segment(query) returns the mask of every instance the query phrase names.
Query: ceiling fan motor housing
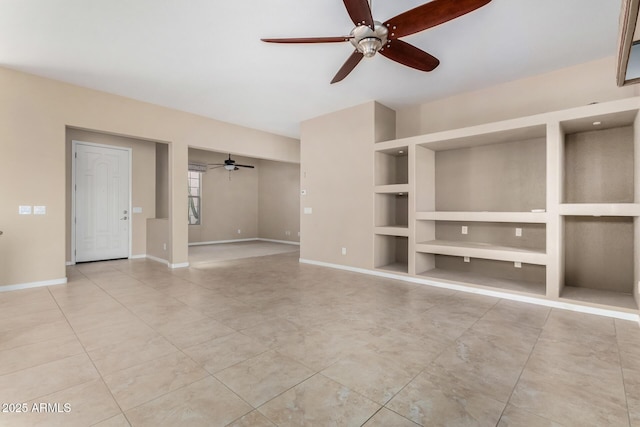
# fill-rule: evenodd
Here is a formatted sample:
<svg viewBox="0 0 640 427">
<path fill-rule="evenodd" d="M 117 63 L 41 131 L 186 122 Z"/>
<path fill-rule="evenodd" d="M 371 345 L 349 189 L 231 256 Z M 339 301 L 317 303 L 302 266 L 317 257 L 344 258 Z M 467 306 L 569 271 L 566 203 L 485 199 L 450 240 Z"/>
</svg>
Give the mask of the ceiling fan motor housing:
<svg viewBox="0 0 640 427">
<path fill-rule="evenodd" d="M 360 25 L 354 28 L 351 32 L 352 37 L 350 41 L 358 51 L 368 58 L 373 56 L 387 43 L 388 35 L 388 29 L 378 21 L 374 21 L 374 29 L 372 29 L 366 25 Z"/>
</svg>

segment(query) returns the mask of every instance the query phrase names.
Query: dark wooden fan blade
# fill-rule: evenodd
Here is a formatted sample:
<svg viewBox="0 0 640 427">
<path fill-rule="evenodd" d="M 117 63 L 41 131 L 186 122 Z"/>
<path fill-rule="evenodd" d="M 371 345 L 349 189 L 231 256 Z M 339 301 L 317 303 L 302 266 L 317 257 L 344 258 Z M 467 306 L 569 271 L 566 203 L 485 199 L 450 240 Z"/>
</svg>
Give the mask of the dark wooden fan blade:
<svg viewBox="0 0 640 427">
<path fill-rule="evenodd" d="M 366 25 L 373 29 L 374 27 L 374 22 L 368 0 L 343 0 L 348 13 L 354 24 L 359 25 Z"/>
<path fill-rule="evenodd" d="M 401 40 L 394 40 L 388 42 L 384 49 L 380 50 L 379 53 L 392 60 L 401 64 L 423 71 L 431 71 L 439 65 L 439 60 L 431 55 L 412 45 Z"/>
<path fill-rule="evenodd" d="M 251 165 L 247 165 L 235 164 L 236 167 L 252 168 L 253 168 L 255 167 Z"/>
<path fill-rule="evenodd" d="M 333 43 L 349 41 L 353 36 L 340 36 L 338 37 L 319 37 L 297 38 L 266 38 L 260 39 L 264 42 L 273 43 Z"/>
<path fill-rule="evenodd" d="M 336 83 L 342 80 L 351 73 L 351 72 L 365 56 L 356 50 L 347 60 L 339 70 L 332 80 L 330 84 Z"/>
<path fill-rule="evenodd" d="M 419 32 L 456 18 L 473 11 L 489 3 L 492 0 L 434 0 L 430 2 L 417 7 L 388 20 L 383 25 L 387 26 L 389 30 L 389 39 L 395 39 Z"/>
</svg>

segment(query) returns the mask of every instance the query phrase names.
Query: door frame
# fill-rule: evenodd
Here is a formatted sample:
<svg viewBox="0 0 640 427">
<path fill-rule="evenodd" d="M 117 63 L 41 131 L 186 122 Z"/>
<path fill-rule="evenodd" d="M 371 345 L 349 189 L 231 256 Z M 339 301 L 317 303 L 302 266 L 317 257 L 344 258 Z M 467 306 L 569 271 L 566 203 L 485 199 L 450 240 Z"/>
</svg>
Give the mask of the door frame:
<svg viewBox="0 0 640 427">
<path fill-rule="evenodd" d="M 132 203 L 132 147 L 124 147 L 76 140 L 72 140 L 71 161 L 72 161 L 71 180 L 71 265 L 76 265 L 76 220 L 76 166 L 77 161 L 76 154 L 78 145 L 84 145 L 110 149 L 122 150 L 127 152 L 129 167 L 127 172 L 129 176 L 129 186 L 128 190 L 129 194 L 128 207 L 127 211 L 129 212 L 130 224 L 128 231 L 128 258 L 131 259 L 132 248 L 133 213 L 131 209 Z"/>
</svg>

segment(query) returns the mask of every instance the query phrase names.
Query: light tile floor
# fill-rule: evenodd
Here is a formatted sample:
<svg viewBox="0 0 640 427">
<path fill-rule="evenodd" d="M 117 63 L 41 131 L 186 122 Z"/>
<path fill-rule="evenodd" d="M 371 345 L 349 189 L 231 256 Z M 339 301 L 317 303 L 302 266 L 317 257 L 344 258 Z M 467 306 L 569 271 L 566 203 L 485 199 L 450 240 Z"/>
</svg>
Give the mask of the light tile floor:
<svg viewBox="0 0 640 427">
<path fill-rule="evenodd" d="M 247 259 L 209 263 L 173 271 L 160 264 L 144 260 L 127 260 L 77 265 L 68 269 L 69 284 L 0 294 L 0 401 L 5 411 L 26 407 L 27 413 L 0 412 L 0 426 L 303 426 L 581 426 L 640 426 L 640 327 L 634 323 L 434 288 L 297 263 L 297 252 Z"/>
</svg>

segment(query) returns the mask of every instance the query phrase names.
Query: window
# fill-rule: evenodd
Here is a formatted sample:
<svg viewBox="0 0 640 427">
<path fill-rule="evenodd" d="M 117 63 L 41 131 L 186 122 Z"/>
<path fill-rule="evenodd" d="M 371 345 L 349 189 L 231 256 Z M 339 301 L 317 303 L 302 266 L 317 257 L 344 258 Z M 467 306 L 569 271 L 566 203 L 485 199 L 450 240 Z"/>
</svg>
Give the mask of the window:
<svg viewBox="0 0 640 427">
<path fill-rule="evenodd" d="M 201 172 L 189 171 L 188 176 L 188 225 L 200 225 L 201 211 Z"/>
</svg>

